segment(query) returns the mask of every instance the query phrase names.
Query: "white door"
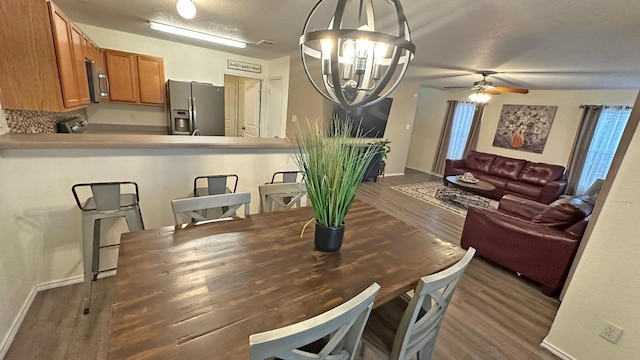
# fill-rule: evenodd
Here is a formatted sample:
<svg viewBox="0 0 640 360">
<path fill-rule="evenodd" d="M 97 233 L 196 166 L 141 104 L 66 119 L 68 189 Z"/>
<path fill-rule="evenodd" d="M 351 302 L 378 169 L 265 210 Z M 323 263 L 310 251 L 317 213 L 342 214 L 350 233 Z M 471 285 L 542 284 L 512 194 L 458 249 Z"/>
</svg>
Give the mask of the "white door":
<svg viewBox="0 0 640 360">
<path fill-rule="evenodd" d="M 246 79 L 244 83 L 245 84 L 244 99 L 244 123 L 243 128 L 244 136 L 251 137 L 260 137 L 260 115 L 261 91 L 262 81 L 250 79 Z"/>
<path fill-rule="evenodd" d="M 281 136 L 281 132 L 283 116 L 283 78 L 271 78 L 268 83 L 268 87 L 266 111 L 267 115 L 265 118 L 267 132 L 266 137 L 278 138 Z"/>
<path fill-rule="evenodd" d="M 237 112 L 238 82 L 234 81 L 224 81 L 225 93 L 225 136 L 237 136 Z"/>
</svg>

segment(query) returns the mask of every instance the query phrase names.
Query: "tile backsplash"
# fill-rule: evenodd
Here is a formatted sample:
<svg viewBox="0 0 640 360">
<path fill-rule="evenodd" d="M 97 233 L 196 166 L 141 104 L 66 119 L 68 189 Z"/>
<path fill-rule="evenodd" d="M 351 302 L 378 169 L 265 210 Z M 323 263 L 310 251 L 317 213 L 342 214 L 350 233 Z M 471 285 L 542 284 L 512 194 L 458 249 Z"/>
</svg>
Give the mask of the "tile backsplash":
<svg viewBox="0 0 640 360">
<path fill-rule="evenodd" d="M 22 110 L 4 110 L 5 112 L 8 127 L 10 133 L 56 133 L 56 120 L 62 117 L 66 118 L 74 116 L 80 116 L 82 119 L 87 120 L 87 114 L 85 108 L 78 110 L 62 113 Z"/>
</svg>

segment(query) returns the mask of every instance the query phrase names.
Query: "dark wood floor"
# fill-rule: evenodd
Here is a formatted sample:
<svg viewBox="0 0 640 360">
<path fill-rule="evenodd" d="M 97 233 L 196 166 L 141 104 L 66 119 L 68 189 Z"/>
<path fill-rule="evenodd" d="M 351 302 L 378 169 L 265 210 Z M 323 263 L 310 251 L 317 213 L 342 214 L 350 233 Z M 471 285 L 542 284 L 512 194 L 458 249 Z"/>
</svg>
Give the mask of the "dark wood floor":
<svg viewBox="0 0 640 360">
<path fill-rule="evenodd" d="M 557 359 L 554 355 L 543 349 L 539 345 L 548 332 L 559 305 L 558 300 L 544 296 L 536 285 L 519 278 L 514 274 L 477 257 L 466 271 L 449 308 L 438 339 L 433 358 L 437 360 L 456 359 Z M 105 359 L 113 293 L 113 278 L 106 278 L 95 282 L 92 312 L 83 316 L 80 303 L 82 295 L 80 284 L 44 291 L 38 294 L 5 358 L 6 360 L 23 359 Z M 363 183 L 359 191 L 358 198 L 431 233 L 438 238 L 458 244 L 464 221 L 463 217 L 394 190 L 389 187 L 396 185 L 438 180 L 433 176 L 407 169 L 405 176 L 387 177 L 376 182 Z M 366 352 L 366 359 L 374 358 L 371 352 Z"/>
</svg>

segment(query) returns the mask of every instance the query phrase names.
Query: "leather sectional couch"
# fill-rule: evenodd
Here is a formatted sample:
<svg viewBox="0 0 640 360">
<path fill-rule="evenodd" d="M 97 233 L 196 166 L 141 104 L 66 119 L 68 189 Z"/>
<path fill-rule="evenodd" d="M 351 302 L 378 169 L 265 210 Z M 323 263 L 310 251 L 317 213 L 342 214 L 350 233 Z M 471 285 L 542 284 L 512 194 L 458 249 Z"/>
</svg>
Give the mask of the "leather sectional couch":
<svg viewBox="0 0 640 360">
<path fill-rule="evenodd" d="M 461 240 L 461 246 L 466 249 L 473 246 L 479 255 L 520 274 L 542 285 L 542 291 L 547 295 L 556 295 L 563 285 L 593 209 L 595 201 L 591 196 L 583 195 L 559 199 L 548 205 L 506 194 L 500 201 L 498 209 L 490 209 L 470 207 L 466 217 Z"/>
<path fill-rule="evenodd" d="M 516 159 L 474 151 L 470 151 L 465 159 L 456 160 L 446 159 L 444 182 L 448 183 L 446 177 L 452 175 L 459 175 L 470 171 L 475 177 L 493 184 L 497 189 L 480 194 L 491 198 L 498 199 L 507 194 L 513 194 L 520 197 L 546 204 L 553 202 L 564 192 L 567 183 L 564 177 L 565 167 L 558 165 L 531 162 L 523 159 Z"/>
</svg>

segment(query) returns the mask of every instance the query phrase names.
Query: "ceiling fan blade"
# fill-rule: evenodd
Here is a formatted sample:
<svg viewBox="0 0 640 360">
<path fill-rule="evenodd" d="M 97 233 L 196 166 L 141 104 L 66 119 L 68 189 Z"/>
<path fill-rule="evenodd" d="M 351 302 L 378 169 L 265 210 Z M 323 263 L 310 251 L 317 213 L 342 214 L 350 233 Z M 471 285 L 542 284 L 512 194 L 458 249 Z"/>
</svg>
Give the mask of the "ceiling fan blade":
<svg viewBox="0 0 640 360">
<path fill-rule="evenodd" d="M 493 91 L 498 92 L 506 92 L 524 94 L 526 94 L 530 91 L 528 89 L 524 89 L 505 87 L 495 87 L 493 90 Z"/>
<path fill-rule="evenodd" d="M 472 88 L 466 87 L 456 87 L 446 86 L 448 87 L 444 87 L 444 89 L 452 90 L 461 89 L 468 90 L 472 90 Z"/>
</svg>

